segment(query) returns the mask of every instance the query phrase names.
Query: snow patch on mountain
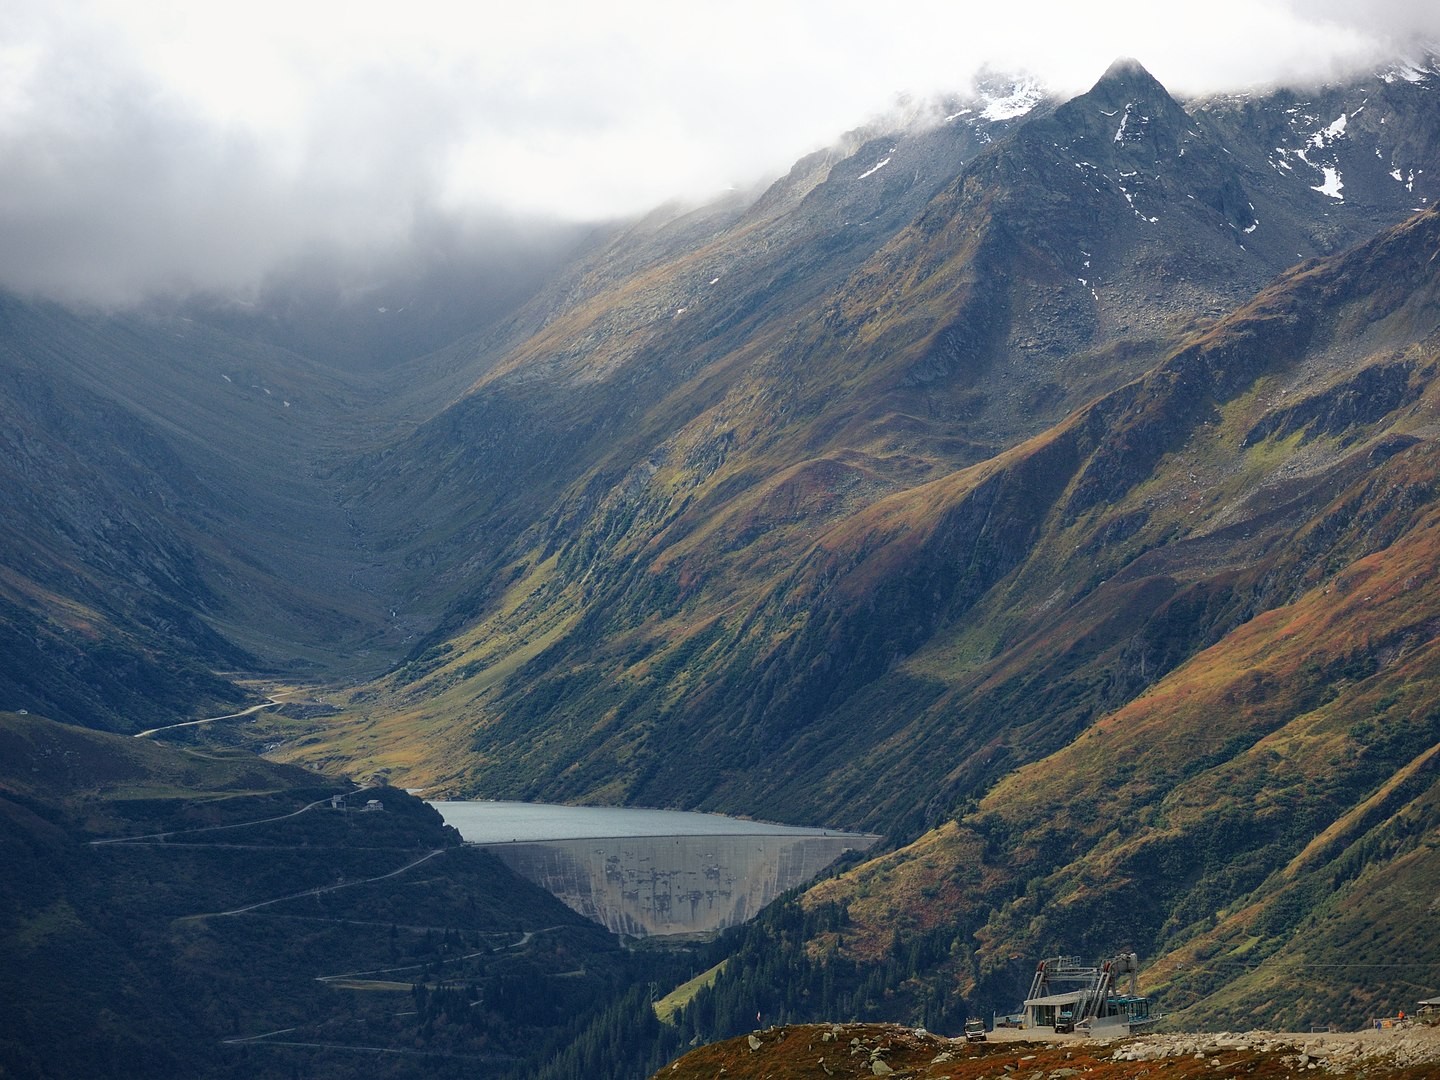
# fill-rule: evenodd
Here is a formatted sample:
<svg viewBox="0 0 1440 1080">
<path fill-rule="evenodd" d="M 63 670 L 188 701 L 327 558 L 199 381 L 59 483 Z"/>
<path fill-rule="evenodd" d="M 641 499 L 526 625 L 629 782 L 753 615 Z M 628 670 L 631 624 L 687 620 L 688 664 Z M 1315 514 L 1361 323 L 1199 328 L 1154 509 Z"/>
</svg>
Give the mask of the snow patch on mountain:
<svg viewBox="0 0 1440 1080">
<path fill-rule="evenodd" d="M 1336 200 L 1343 201 L 1344 197 L 1342 191 L 1344 184 L 1338 168 L 1329 165 L 1321 166 L 1325 178 L 1324 183 L 1310 188 Z"/>
<path fill-rule="evenodd" d="M 1403 184 L 1408 192 L 1413 192 L 1414 181 L 1417 174 L 1422 170 L 1412 169 L 1407 172 L 1403 172 L 1400 168 L 1396 167 L 1390 170 L 1389 175 L 1396 181 Z"/>
<path fill-rule="evenodd" d="M 1408 62 L 1403 62 L 1382 73 L 1380 78 L 1387 83 L 1393 83 L 1400 80 L 1412 83 L 1417 83 L 1423 81 L 1433 73 Z"/>
<path fill-rule="evenodd" d="M 1044 89 L 1038 81 L 1032 78 L 1026 78 L 1009 86 L 1004 92 L 998 93 L 980 88 L 979 97 L 983 105 L 979 115 L 982 119 L 993 122 L 1011 119 L 1027 114 L 1044 99 Z"/>
<path fill-rule="evenodd" d="M 1140 142 L 1146 137 L 1146 133 L 1151 117 L 1140 112 L 1137 103 L 1131 102 L 1126 105 L 1122 117 L 1113 137 L 1113 142 L 1118 144 L 1128 142 Z"/>
<path fill-rule="evenodd" d="M 885 166 L 889 164 L 892 158 L 888 156 L 879 161 L 866 171 L 858 176 L 857 179 L 862 180 L 872 175 Z"/>
<path fill-rule="evenodd" d="M 1348 121 L 1348 115 L 1343 113 L 1329 125 L 1312 136 L 1311 141 L 1314 146 L 1323 147 L 1345 134 Z"/>
</svg>

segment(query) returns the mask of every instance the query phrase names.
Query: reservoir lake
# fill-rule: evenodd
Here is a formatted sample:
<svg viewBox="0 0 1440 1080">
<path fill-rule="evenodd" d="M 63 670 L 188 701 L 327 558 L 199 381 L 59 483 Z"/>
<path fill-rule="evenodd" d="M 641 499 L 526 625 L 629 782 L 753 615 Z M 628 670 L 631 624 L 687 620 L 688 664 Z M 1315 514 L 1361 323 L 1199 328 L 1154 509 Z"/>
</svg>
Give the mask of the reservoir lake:
<svg viewBox="0 0 1440 1080">
<path fill-rule="evenodd" d="M 602 838 L 679 836 L 821 836 L 862 838 L 862 834 L 812 827 L 786 826 L 707 813 L 636 808 L 584 807 L 521 802 L 482 801 L 438 801 L 430 803 L 466 842 L 485 845 L 507 843 Z"/>
</svg>

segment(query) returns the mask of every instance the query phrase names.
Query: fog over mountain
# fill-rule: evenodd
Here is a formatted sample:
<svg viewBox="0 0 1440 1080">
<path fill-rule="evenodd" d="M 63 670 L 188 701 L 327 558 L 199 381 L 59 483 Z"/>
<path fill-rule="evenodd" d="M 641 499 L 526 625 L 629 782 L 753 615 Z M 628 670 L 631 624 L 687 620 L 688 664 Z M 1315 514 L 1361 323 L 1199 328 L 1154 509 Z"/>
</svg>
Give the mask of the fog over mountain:
<svg viewBox="0 0 1440 1080">
<path fill-rule="evenodd" d="M 1116 55 L 1138 55 L 1172 89 L 1182 94 L 1285 80 L 1316 83 L 1414 42 L 1440 38 L 1440 15 L 1427 3 L 1215 3 L 1147 12 L 1130 5 L 1043 3 L 1012 12 L 975 14 L 964 5 L 912 1 L 898 11 L 860 3 L 742 4 L 682 11 L 648 0 L 603 6 L 554 1 L 495 13 L 438 0 L 409 5 L 355 4 L 139 5 L 102 1 L 60 5 L 20 0 L 0 15 L 0 288 L 110 306 L 201 289 L 239 297 L 253 294 L 268 275 L 323 254 L 360 268 L 429 257 L 436 234 L 465 237 L 473 260 L 509 266 L 528 236 L 554 238 L 547 220 L 596 220 L 637 214 L 673 197 L 700 199 L 783 172 L 798 155 L 832 142 L 859 119 L 965 86 L 981 66 L 1026 67 L 1060 92 L 1078 92 Z"/>
</svg>

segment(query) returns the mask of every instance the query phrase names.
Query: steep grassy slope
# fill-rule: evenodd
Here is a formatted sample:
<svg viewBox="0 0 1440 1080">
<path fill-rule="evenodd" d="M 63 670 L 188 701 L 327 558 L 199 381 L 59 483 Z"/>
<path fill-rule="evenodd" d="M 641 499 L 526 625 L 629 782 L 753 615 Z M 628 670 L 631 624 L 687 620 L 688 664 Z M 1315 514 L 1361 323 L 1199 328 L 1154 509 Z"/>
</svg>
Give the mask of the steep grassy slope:
<svg viewBox="0 0 1440 1080">
<path fill-rule="evenodd" d="M 839 904 L 847 913 L 839 938 L 816 936 L 808 947 L 874 963 L 901 942 L 953 937 L 956 947 L 887 1008 L 902 1013 L 950 979 L 983 1008 L 1011 1008 L 1027 974 L 1015 957 L 1134 949 L 1157 959 L 1151 977 L 1177 1024 L 1357 1024 L 1432 991 L 1440 964 L 1427 924 L 1435 884 L 1437 700 L 1435 559 L 1440 552 L 1434 437 L 1440 214 L 1432 211 L 1347 257 L 1299 270 L 1102 409 L 1124 406 L 1054 504 L 1056 529 L 994 596 L 1004 613 L 982 623 L 993 655 L 977 667 L 976 689 L 948 701 L 949 730 L 913 722 L 906 732 L 907 760 L 948 766 L 949 806 L 966 799 L 952 823 L 809 894 L 813 909 Z M 1012 679 L 1031 688 L 1026 700 L 1055 703 L 1047 714 L 1011 712 L 977 731 L 975 722 L 1006 702 Z M 1066 718 L 1074 727 L 1063 748 L 985 785 L 996 765 L 1031 755 Z M 973 652 L 976 627 L 958 626 L 951 645 L 910 661 L 922 671 Z M 1068 596 L 1050 592 L 1065 558 L 1091 563 L 1090 580 Z M 1095 510 L 1089 486 L 1103 482 L 1106 500 Z"/>
<path fill-rule="evenodd" d="M 151 423 L 66 371 L 56 358 L 72 350 L 53 324 L 79 329 L 72 317 L 48 318 L 13 302 L 5 307 L 4 363 L 0 368 L 0 403 L 5 419 L 0 469 L 5 511 L 0 523 L 5 555 L 0 597 L 5 613 L 0 632 L 5 660 L 0 669 L 6 707 L 48 710 L 73 721 L 101 726 L 133 726 L 147 708 L 165 716 L 174 710 L 238 700 L 239 692 L 210 675 L 205 666 L 236 668 L 254 661 L 203 623 L 203 615 L 219 608 L 219 598 L 204 577 L 194 545 L 177 532 L 175 508 L 192 508 L 198 516 L 215 505 L 215 497 Z"/>
<path fill-rule="evenodd" d="M 414 568 L 416 589 L 448 585 L 458 601 L 436 642 L 484 609 L 499 574 L 534 541 L 546 549 L 574 537 L 599 499 L 634 475 L 688 426 L 711 427 L 714 411 L 734 412 L 727 398 L 747 387 L 764 392 L 745 371 L 754 359 L 781 348 L 796 326 L 816 317 L 825 294 L 912 219 L 941 185 L 1011 123 L 975 121 L 897 131 L 854 133 L 843 147 L 804 158 L 781 180 L 747 206 L 724 204 L 678 215 L 660 212 L 637 223 L 564 274 L 515 320 L 534 331 L 482 377 L 469 394 L 403 442 L 362 461 L 351 473 L 353 511 L 390 520 L 384 551 Z M 709 438 L 686 435 L 701 468 L 717 456 Z M 869 172 L 877 160 L 888 159 L 898 167 Z"/>
<path fill-rule="evenodd" d="M 838 708 L 890 662 L 863 654 L 827 701 L 810 701 L 795 665 L 811 664 L 813 641 L 779 661 L 760 639 L 792 634 L 764 605 L 820 536 L 880 500 L 993 458 L 1160 361 L 1182 335 L 1204 326 L 1297 255 L 1331 248 L 1429 192 L 1427 79 L 1328 89 L 1321 105 L 1357 117 L 1351 130 L 1322 139 L 1351 179 L 1344 202 L 1312 189 L 1301 169 L 1280 170 L 1251 128 L 1274 122 L 1279 98 L 1188 114 L 1136 63 L 1120 62 L 1087 94 L 1066 104 L 1038 103 L 1024 119 L 981 99 L 853 134 L 843 146 L 805 159 L 771 189 L 689 212 L 665 210 L 620 232 L 598 230 L 579 258 L 556 272 L 554 249 L 472 310 L 461 303 L 472 271 L 407 284 L 406 319 L 431 302 L 432 321 L 406 329 L 372 306 L 297 292 L 238 316 L 198 304 L 182 315 L 81 315 L 6 299 L 0 320 L 7 444 L 0 546 L 7 703 L 125 730 L 224 706 L 238 694 L 209 671 L 266 667 L 354 676 L 411 649 L 402 695 L 382 711 L 403 720 L 416 692 L 446 696 L 436 712 L 503 720 L 480 749 L 523 770 L 506 744 L 538 715 L 535 676 L 568 671 L 607 684 L 679 667 L 700 650 L 751 684 L 757 673 L 720 650 L 751 649 L 786 700 L 742 689 L 697 699 L 685 686 L 645 685 L 622 696 L 640 715 L 781 712 L 771 743 L 799 723 L 794 710 Z M 552 791 L 638 795 L 640 745 L 617 729 L 592 767 Z M 577 682 L 540 695 L 588 713 L 611 708 Z M 1355 152 L 1375 140 L 1403 180 L 1369 176 Z M 308 348 L 338 368 L 387 368 L 384 379 L 352 378 L 274 344 Z M 410 722 L 394 762 L 423 759 Z M 463 751 L 471 733 L 452 728 L 436 744 Z M 919 625 L 902 629 L 902 654 L 928 637 Z M 467 335 L 426 357 L 445 326 Z M 345 336 L 364 332 L 363 356 L 347 354 Z M 1316 136 L 1295 114 L 1290 142 Z M 921 679 L 914 701 L 937 692 Z"/>
<path fill-rule="evenodd" d="M 882 978 L 872 1015 L 914 1020 L 1013 1007 L 1035 955 L 1140 950 L 1181 1022 L 1235 1023 L 1261 1009 L 1274 1024 L 1355 1023 L 1405 1005 L 1440 968 L 1424 929 L 1434 871 L 1435 623 L 1440 597 L 1431 573 L 1440 545 L 1435 414 L 1440 404 L 1440 211 L 1430 210 L 1346 254 L 1296 267 L 1227 319 L 1190 337 L 1152 370 L 1034 438 L 973 466 L 845 508 L 802 483 L 824 472 L 787 472 L 789 506 L 821 506 L 827 523 L 774 582 L 704 572 L 723 545 L 651 551 L 621 567 L 570 549 L 518 572 L 502 592 L 501 617 L 400 673 L 397 691 L 416 693 L 415 713 L 363 731 L 396 731 L 483 689 L 505 707 L 470 727 L 482 789 L 735 807 L 770 816 L 937 830 L 810 893 L 812 912 L 840 911 L 840 925 L 774 944 L 781 972 L 789 948 L 838 965 Z M 590 534 L 595 550 L 631 536 L 626 518 Z M 685 589 L 700 599 L 727 597 L 733 609 L 705 619 Z M 912 952 L 918 964 L 886 985 L 881 973 Z M 736 963 L 719 980 L 750 980 L 756 975 Z"/>
<path fill-rule="evenodd" d="M 1305 273 L 1219 328 L 1211 319 L 1303 248 L 1333 240 L 1306 232 L 1307 215 L 1331 200 L 1288 179 L 1254 180 L 1136 64 L 1120 63 L 1082 98 L 1036 114 L 990 145 L 877 250 L 822 264 L 811 234 L 766 275 L 737 308 L 704 295 L 721 254 L 760 242 L 842 186 L 862 184 L 861 153 L 817 186 L 777 189 L 785 212 L 743 218 L 682 258 L 644 264 L 556 318 L 453 408 L 375 464 L 367 496 L 406 486 L 404 519 L 439 524 L 411 553 L 416 569 L 451 582 L 459 599 L 442 625 L 389 681 L 367 689 L 331 732 L 284 730 L 286 757 L 377 769 L 461 791 L 738 809 L 774 817 L 856 823 L 914 835 L 1015 765 L 1052 749 L 1280 596 L 1246 565 L 1323 506 L 1325 489 L 1349 474 L 1309 460 L 1416 399 L 1428 360 L 1404 353 L 1429 331 L 1421 300 L 1387 321 L 1359 310 L 1336 324 L 1332 297 Z M 1231 405 L 1248 453 L 1191 469 L 1179 452 Z M 1250 250 L 1252 219 L 1238 213 L 1256 199 L 1279 241 Z M 1266 421 L 1254 395 L 1284 391 L 1302 404 Z M 1235 519 L 1223 533 L 1211 502 L 1223 495 Z M 1301 360 L 1317 334 L 1338 355 Z M 1269 504 L 1239 499 L 1246 486 L 1264 483 Z M 1236 545 L 1232 562 L 1205 567 L 1210 552 Z M 1390 284 L 1399 304 L 1416 283 Z M 1116 138 L 1126 108 L 1138 118 Z"/>
<path fill-rule="evenodd" d="M 0 697 L 7 708 L 25 708 L 88 725 L 129 731 L 223 709 L 245 695 L 212 671 L 377 669 L 390 660 L 407 631 L 430 624 L 424 612 L 396 612 L 387 572 L 365 551 L 363 534 L 328 489 L 328 474 L 368 438 L 382 438 L 395 422 L 370 389 L 287 352 L 224 335 L 181 317 L 70 312 L 50 305 L 0 298 L 0 501 Z M 368 410 L 372 423 L 356 428 L 353 417 Z"/>
</svg>

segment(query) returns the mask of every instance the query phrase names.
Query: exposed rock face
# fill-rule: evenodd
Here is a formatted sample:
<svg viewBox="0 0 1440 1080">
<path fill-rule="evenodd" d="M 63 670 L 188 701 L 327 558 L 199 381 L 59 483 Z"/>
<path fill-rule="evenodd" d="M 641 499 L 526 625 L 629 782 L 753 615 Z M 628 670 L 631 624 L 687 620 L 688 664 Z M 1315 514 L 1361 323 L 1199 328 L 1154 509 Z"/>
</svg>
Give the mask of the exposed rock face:
<svg viewBox="0 0 1440 1080">
<path fill-rule="evenodd" d="M 678 836 L 562 840 L 491 845 L 488 849 L 523 877 L 540 885 L 572 908 L 616 933 L 645 936 L 717 931 L 744 922 L 785 891 L 811 880 L 845 851 L 868 847 L 877 838 L 819 834 L 811 836 L 778 835 Z"/>
</svg>

